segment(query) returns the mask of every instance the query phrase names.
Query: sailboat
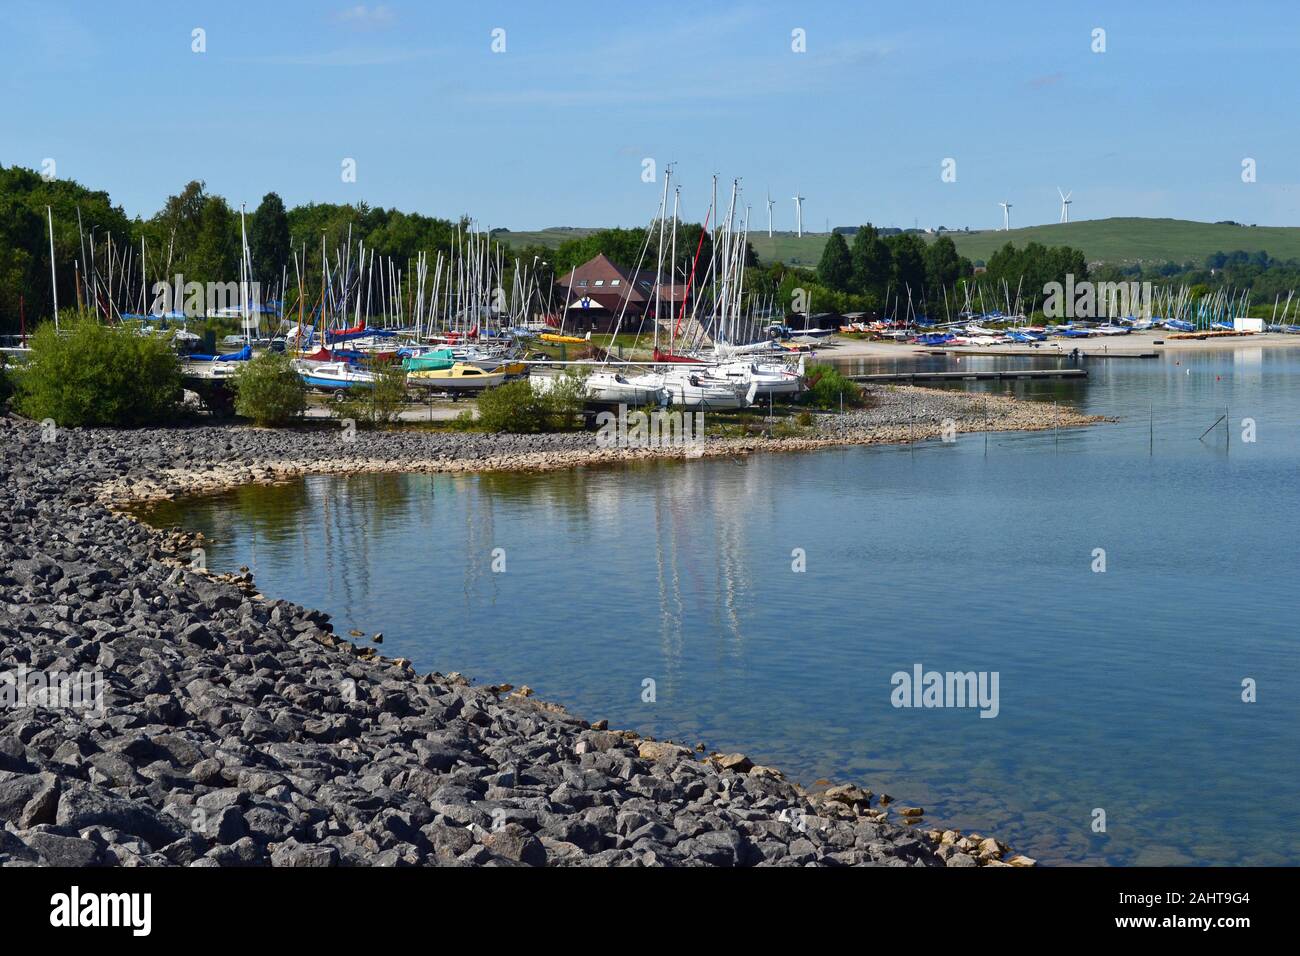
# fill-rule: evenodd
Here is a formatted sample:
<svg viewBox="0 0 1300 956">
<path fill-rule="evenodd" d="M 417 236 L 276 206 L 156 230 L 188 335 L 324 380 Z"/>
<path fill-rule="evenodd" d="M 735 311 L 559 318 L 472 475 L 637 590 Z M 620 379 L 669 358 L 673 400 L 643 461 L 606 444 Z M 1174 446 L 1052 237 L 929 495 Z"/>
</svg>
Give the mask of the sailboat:
<svg viewBox="0 0 1300 956">
<path fill-rule="evenodd" d="M 409 372 L 407 378 L 410 385 L 432 388 L 448 391 L 479 391 L 503 384 L 507 376 L 506 371 L 486 371 L 476 365 L 462 362 L 457 362 L 445 369 L 428 369 Z"/>
<path fill-rule="evenodd" d="M 690 410 L 721 410 L 745 408 L 753 404 L 758 388 L 757 382 L 739 383 L 713 377 L 702 370 L 682 368 L 671 369 L 664 373 L 662 380 L 671 405 Z"/>
<path fill-rule="evenodd" d="M 331 391 L 373 386 L 379 378 L 376 374 L 344 361 L 318 362 L 307 360 L 295 360 L 294 365 L 300 376 L 308 387 Z"/>
<path fill-rule="evenodd" d="M 793 371 L 783 366 L 769 364 L 734 362 L 720 365 L 710 370 L 711 373 L 727 380 L 743 384 L 753 383 L 756 387 L 756 398 L 796 395 L 803 390 L 802 368 L 804 359 L 800 357 L 800 371 Z"/>
<path fill-rule="evenodd" d="M 445 348 L 415 356 L 404 358 L 402 363 L 404 368 L 409 372 L 450 369 L 457 361 L 451 349 Z"/>
<path fill-rule="evenodd" d="M 602 371 L 592 373 L 584 381 L 587 400 L 603 404 L 625 404 L 631 406 L 667 403 L 669 396 L 661 377 L 647 374 L 639 375 L 630 375 L 617 371 Z"/>
</svg>

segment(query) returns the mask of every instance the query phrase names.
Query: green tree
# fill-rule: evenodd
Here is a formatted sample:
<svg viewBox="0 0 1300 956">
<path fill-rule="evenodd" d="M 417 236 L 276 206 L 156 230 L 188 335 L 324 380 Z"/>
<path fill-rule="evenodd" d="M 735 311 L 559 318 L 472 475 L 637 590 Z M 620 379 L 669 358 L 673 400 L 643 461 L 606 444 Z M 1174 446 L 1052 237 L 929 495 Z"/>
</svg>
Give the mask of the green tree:
<svg viewBox="0 0 1300 956">
<path fill-rule="evenodd" d="M 204 283 L 233 281 L 238 276 L 240 250 L 238 236 L 238 219 L 222 197 L 206 197 L 192 248 L 185 260 L 185 280 Z"/>
<path fill-rule="evenodd" d="M 829 288 L 836 291 L 848 291 L 851 283 L 853 270 L 848 247 L 841 233 L 833 232 L 827 241 L 817 268 L 818 279 Z"/>
<path fill-rule="evenodd" d="M 258 280 L 265 286 L 278 281 L 289 258 L 290 242 L 288 218 L 283 202 L 277 193 L 271 192 L 265 195 L 254 214 L 249 234 L 249 243 L 254 272 Z"/>
<path fill-rule="evenodd" d="M 888 238 L 886 242 L 890 248 L 892 263 L 892 280 L 896 287 L 910 292 L 915 302 L 923 298 L 927 279 L 924 242 L 915 233 L 903 233 Z"/>
<path fill-rule="evenodd" d="M 306 386 L 289 357 L 282 353 L 266 352 L 249 362 L 242 363 L 234 379 L 236 393 L 235 412 L 260 426 L 282 426 L 300 417 L 306 408 Z"/>
<path fill-rule="evenodd" d="M 946 236 L 940 236 L 925 249 L 925 259 L 926 275 L 929 282 L 941 288 L 954 284 L 962 273 L 961 261 L 952 238 Z"/>
<path fill-rule="evenodd" d="M 107 192 L 90 190 L 71 180 L 46 179 L 32 170 L 19 167 L 0 167 L 0 331 L 19 331 L 21 312 L 31 330 L 39 319 L 50 318 L 53 311 L 47 205 L 53 217 L 56 272 L 59 304 L 66 308 L 76 304 L 77 289 L 74 263 L 83 259 L 82 248 L 88 248 L 93 235 L 96 263 L 106 262 L 106 238 L 112 236 L 118 252 L 130 241 L 131 225 L 120 208 L 112 205 Z M 78 230 L 78 212 L 85 233 L 85 245 Z"/>
<path fill-rule="evenodd" d="M 882 303 L 892 274 L 892 258 L 890 249 L 874 226 L 869 223 L 860 227 L 855 235 L 850 254 L 853 272 L 852 285 L 856 292 L 874 297 Z"/>
</svg>

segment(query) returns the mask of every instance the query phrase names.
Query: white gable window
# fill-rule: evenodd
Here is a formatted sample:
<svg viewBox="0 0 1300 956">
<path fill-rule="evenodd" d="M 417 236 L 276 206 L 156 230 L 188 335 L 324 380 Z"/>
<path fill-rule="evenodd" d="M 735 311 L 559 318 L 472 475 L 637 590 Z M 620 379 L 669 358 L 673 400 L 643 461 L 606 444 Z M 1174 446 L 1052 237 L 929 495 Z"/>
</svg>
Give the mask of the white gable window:
<svg viewBox="0 0 1300 956">
<path fill-rule="evenodd" d="M 598 280 L 594 280 L 594 286 L 599 287 L 604 285 L 604 280 L 600 279 L 596 279 Z"/>
</svg>

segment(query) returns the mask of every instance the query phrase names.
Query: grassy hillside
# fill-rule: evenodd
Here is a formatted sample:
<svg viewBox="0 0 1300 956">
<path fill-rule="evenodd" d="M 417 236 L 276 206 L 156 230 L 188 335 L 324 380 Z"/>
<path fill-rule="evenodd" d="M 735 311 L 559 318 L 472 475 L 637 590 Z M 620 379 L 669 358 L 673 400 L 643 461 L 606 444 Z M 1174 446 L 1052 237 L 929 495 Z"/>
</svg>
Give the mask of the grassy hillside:
<svg viewBox="0 0 1300 956">
<path fill-rule="evenodd" d="M 1199 263 L 1216 251 L 1230 252 L 1239 249 L 1251 252 L 1262 250 L 1279 259 L 1300 258 L 1300 227 L 1249 227 L 1171 219 L 1111 218 L 1013 229 L 1009 232 L 987 231 L 953 236 L 960 253 L 973 259 L 986 259 L 1009 239 L 1018 246 L 1034 241 L 1047 245 L 1068 245 L 1083 250 L 1089 261 L 1158 263 L 1165 261 L 1184 262 L 1190 260 Z"/>
<path fill-rule="evenodd" d="M 1248 227 L 1170 219 L 1112 218 L 1018 228 L 1010 231 L 986 231 L 950 234 L 961 254 L 975 260 L 987 259 L 998 248 L 1009 240 L 1019 246 L 1034 241 L 1049 245 L 1067 245 L 1082 249 L 1090 262 L 1200 262 L 1216 251 L 1230 252 L 1239 249 L 1251 252 L 1265 250 L 1276 259 L 1300 259 L 1300 227 Z M 806 235 L 797 239 L 792 232 L 777 232 L 770 240 L 764 231 L 750 236 L 756 252 L 762 261 L 783 261 L 792 265 L 816 267 L 827 237 L 824 233 Z M 572 228 L 501 234 L 501 238 L 522 245 L 536 242 L 553 248 L 565 240 L 590 234 L 594 229 Z"/>
</svg>

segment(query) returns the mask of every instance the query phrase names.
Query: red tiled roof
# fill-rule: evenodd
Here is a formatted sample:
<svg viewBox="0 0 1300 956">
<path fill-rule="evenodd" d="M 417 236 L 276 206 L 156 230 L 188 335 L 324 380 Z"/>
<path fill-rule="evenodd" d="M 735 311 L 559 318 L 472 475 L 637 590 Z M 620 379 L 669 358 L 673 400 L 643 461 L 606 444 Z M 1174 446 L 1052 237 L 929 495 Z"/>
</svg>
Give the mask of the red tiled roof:
<svg viewBox="0 0 1300 956">
<path fill-rule="evenodd" d="M 631 302 L 642 302 L 647 298 L 649 290 L 632 281 L 630 272 L 615 264 L 603 254 L 599 254 L 587 262 L 577 267 L 558 281 L 560 285 L 576 294 L 581 292 L 590 295 L 600 294 L 603 299 L 608 293 L 619 299 L 627 298 Z"/>
<path fill-rule="evenodd" d="M 626 298 L 632 303 L 640 303 L 651 299 L 655 285 L 655 276 L 653 272 L 645 270 L 638 272 L 634 280 L 631 271 L 618 266 L 603 254 L 599 254 L 587 262 L 577 267 L 557 281 L 560 285 L 571 291 L 573 295 L 583 294 L 602 299 L 612 295 L 620 300 Z M 680 279 L 674 285 L 671 280 L 661 283 L 661 302 L 680 302 L 685 298 L 686 282 Z M 611 285 L 615 280 L 620 284 Z"/>
</svg>

